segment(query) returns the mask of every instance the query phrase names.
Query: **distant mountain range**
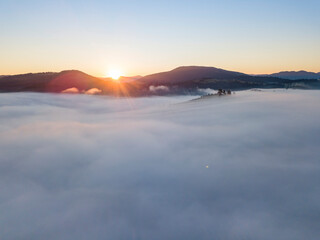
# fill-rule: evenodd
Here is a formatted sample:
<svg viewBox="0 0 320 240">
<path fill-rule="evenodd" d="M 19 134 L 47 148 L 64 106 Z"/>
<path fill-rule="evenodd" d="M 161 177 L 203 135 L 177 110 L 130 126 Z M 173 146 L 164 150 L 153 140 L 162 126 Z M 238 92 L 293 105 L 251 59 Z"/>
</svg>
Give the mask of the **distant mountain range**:
<svg viewBox="0 0 320 240">
<path fill-rule="evenodd" d="M 100 78 L 94 77 L 80 71 L 74 70 L 63 71 L 59 73 L 51 73 L 53 72 L 4 76 L 0 77 L 0 92 L 21 92 L 25 91 L 58 93 L 67 92 L 94 94 L 98 93 L 102 94 L 118 96 L 139 96 L 158 95 L 175 94 L 198 93 L 199 89 L 206 88 L 216 89 L 220 88 L 236 90 L 255 88 L 308 88 L 306 89 L 320 88 L 320 81 L 305 77 L 311 74 L 306 72 L 283 72 L 275 74 L 267 75 L 254 76 L 246 74 L 212 67 L 190 66 L 179 67 L 170 71 L 153 74 L 143 77 L 139 76 L 133 77 L 122 77 L 117 81 L 107 78 Z M 301 76 L 304 79 L 293 79 L 297 76 Z"/>
<path fill-rule="evenodd" d="M 306 89 L 314 88 L 318 88 L 319 82 L 315 79 L 299 79 L 292 81 L 292 80 L 269 75 L 254 76 L 242 73 L 212 67 L 194 66 L 186 66 L 182 67 L 179 67 L 170 71 L 148 75 L 138 80 L 145 85 L 166 86 L 170 88 L 171 92 L 178 92 L 182 90 L 192 91 L 192 90 L 200 88 L 211 88 L 216 89 L 220 88 L 236 90 L 255 88 L 308 88 Z"/>
<path fill-rule="evenodd" d="M 268 76 L 276 77 L 293 80 L 304 79 L 320 79 L 320 72 L 318 73 L 303 71 L 282 71 L 282 72 L 270 74 Z"/>
</svg>

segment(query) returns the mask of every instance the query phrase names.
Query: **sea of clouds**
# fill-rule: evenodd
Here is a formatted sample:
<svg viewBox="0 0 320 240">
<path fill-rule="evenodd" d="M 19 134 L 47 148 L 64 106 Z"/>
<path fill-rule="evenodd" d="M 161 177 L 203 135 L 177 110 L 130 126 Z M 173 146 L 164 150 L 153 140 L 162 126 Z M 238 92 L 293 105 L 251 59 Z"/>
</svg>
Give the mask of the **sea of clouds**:
<svg viewBox="0 0 320 240">
<path fill-rule="evenodd" d="M 269 91 L 242 91 L 230 96 L 214 97 L 191 101 L 191 96 L 173 97 L 123 98 L 83 95 L 24 93 L 0 93 L 0 240 L 46 239 L 83 240 L 91 239 L 144 240 L 244 239 L 317 240 L 320 235 L 320 91 L 285 90 Z"/>
</svg>

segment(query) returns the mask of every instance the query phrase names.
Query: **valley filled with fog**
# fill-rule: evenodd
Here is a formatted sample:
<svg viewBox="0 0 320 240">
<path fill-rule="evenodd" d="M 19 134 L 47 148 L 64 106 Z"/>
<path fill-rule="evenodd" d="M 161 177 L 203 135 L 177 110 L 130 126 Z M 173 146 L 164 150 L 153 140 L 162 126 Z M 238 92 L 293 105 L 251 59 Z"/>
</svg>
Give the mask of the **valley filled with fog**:
<svg viewBox="0 0 320 240">
<path fill-rule="evenodd" d="M 8 240 L 31 239 L 94 239 L 181 240 L 196 239 L 283 239 L 288 240 L 303 239 L 314 240 L 319 238 L 320 204 L 320 90 L 273 90 L 251 91 L 247 90 L 228 96 L 214 96 L 191 101 L 198 96 L 128 98 L 117 98 L 102 96 L 36 93 L 0 93 L 0 239 Z"/>
</svg>

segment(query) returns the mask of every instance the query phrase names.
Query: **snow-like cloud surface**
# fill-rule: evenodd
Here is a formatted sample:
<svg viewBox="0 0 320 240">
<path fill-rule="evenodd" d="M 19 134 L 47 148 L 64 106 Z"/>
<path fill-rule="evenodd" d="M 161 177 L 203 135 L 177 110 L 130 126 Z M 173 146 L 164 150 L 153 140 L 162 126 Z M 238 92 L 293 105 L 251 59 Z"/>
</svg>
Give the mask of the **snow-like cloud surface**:
<svg viewBox="0 0 320 240">
<path fill-rule="evenodd" d="M 100 96 L 23 93 L 0 94 L 0 239 L 148 239 L 291 239 L 318 239 L 320 232 L 319 226 L 320 216 L 320 121 L 320 91 L 293 91 L 261 92 L 245 91 L 229 96 L 186 102 L 191 97 L 118 99 Z"/>
</svg>

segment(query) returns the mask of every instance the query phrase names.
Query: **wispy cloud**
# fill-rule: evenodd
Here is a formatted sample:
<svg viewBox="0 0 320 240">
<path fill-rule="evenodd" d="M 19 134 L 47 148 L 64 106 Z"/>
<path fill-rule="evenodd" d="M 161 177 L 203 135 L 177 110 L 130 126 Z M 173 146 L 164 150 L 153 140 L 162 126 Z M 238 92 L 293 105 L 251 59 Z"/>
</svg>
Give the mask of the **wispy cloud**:
<svg viewBox="0 0 320 240">
<path fill-rule="evenodd" d="M 169 87 L 161 85 L 159 86 L 153 86 L 153 85 L 149 87 L 149 90 L 152 92 L 167 92 L 169 91 Z"/>
<path fill-rule="evenodd" d="M 92 88 L 90 89 L 84 92 L 86 93 L 84 94 L 93 95 L 99 94 L 103 91 L 97 88 Z"/>
<path fill-rule="evenodd" d="M 79 88 L 73 87 L 71 88 L 66 89 L 60 92 L 63 93 L 69 93 L 70 95 L 70 93 L 74 94 L 79 93 L 81 92 L 77 89 Z"/>
<path fill-rule="evenodd" d="M 64 89 L 66 90 L 61 91 L 61 93 L 75 94 L 84 93 L 82 94 L 92 95 L 96 95 L 101 93 L 103 91 L 100 89 L 96 88 L 92 88 L 86 91 L 79 91 L 79 89 L 75 87 L 71 87 L 73 88 Z"/>
</svg>

